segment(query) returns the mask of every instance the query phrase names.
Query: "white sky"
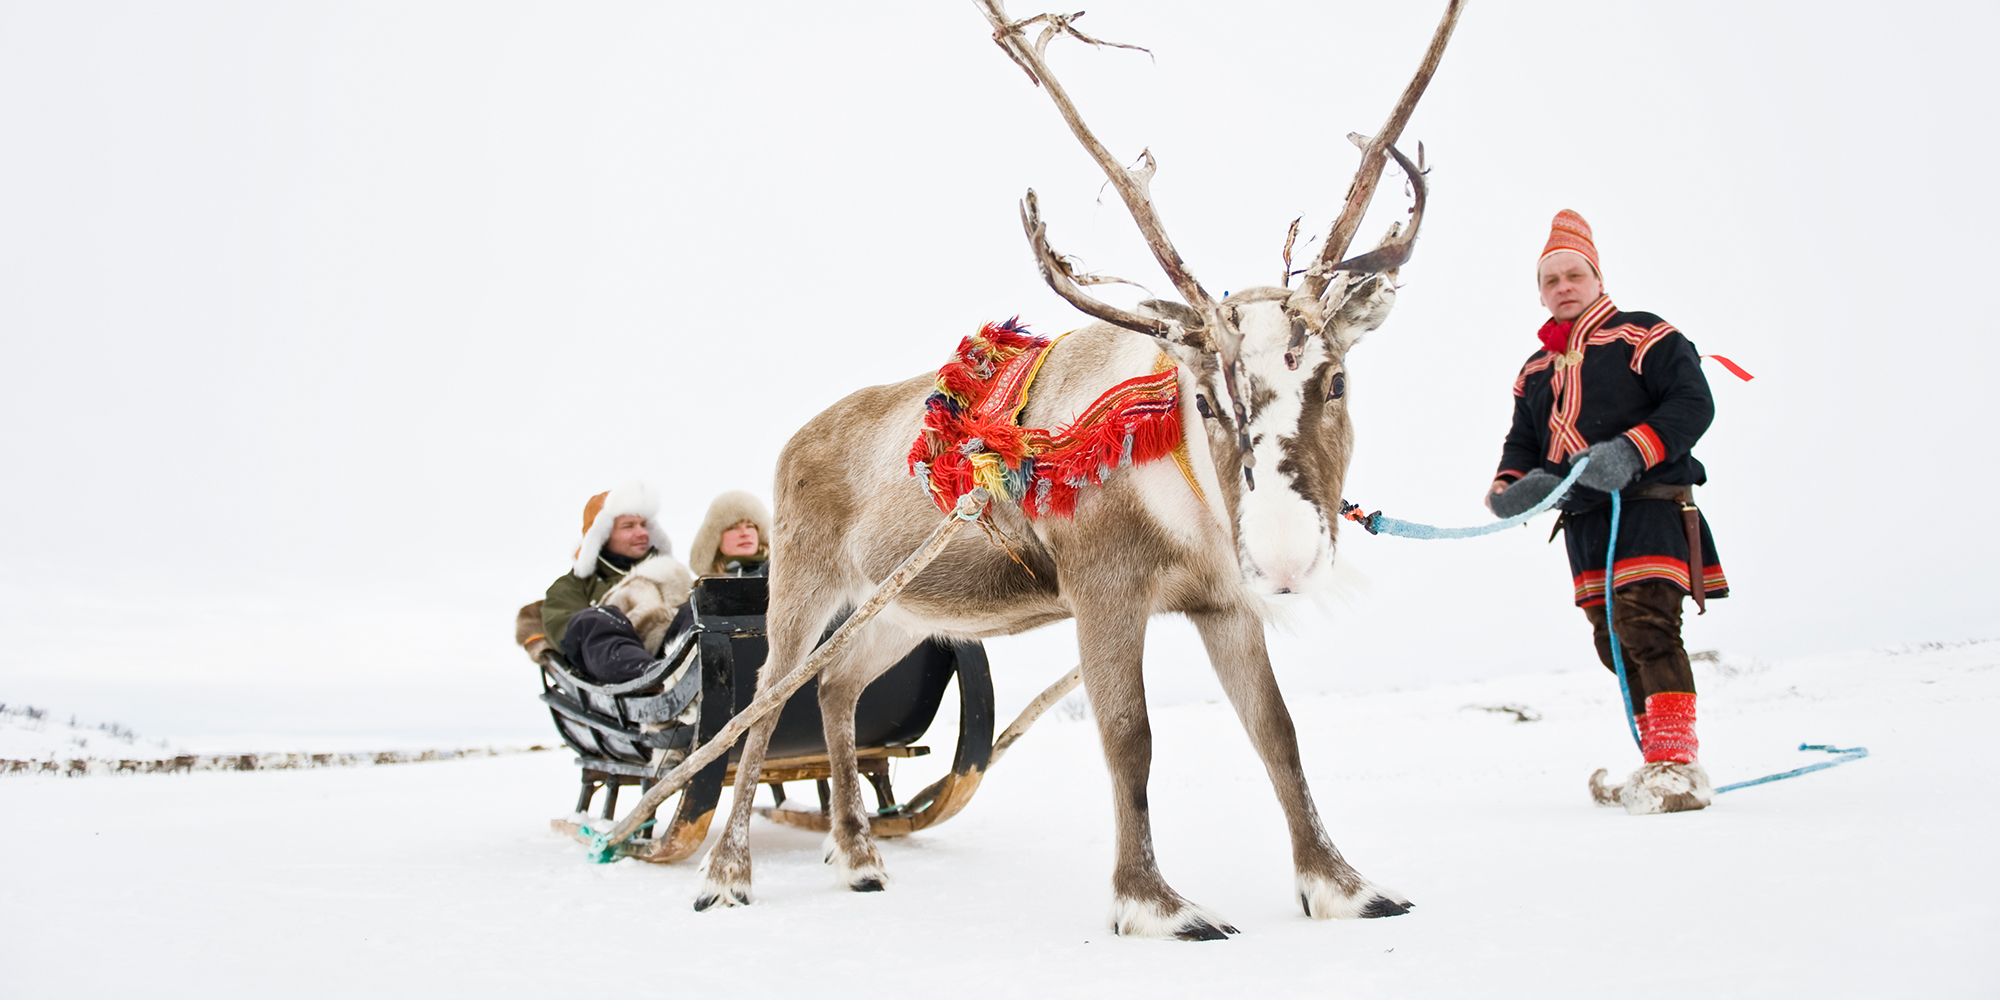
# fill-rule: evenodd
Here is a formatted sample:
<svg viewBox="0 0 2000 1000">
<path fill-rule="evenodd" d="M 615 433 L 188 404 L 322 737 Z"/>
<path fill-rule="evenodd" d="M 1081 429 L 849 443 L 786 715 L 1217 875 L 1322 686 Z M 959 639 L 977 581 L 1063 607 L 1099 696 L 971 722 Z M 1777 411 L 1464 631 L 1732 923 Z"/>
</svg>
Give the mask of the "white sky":
<svg viewBox="0 0 2000 1000">
<path fill-rule="evenodd" d="M 236 711 L 218 685 L 457 685 L 533 719 L 530 672 L 509 643 L 511 613 L 563 569 L 584 498 L 634 474 L 664 487 L 668 529 L 683 546 L 714 492 L 768 488 L 772 459 L 793 428 L 848 390 L 926 371 L 979 322 L 1017 314 L 1047 334 L 1080 322 L 1035 276 L 1015 215 L 1022 190 L 1037 188 L 1058 246 L 1096 268 L 1167 290 L 1126 216 L 1041 94 L 992 45 L 972 4 L 103 3 L 0 2 L 0 334 L 5 346 L 0 506 L 0 700 L 33 696 L 133 715 Z M 1474 524 L 1505 427 L 1510 383 L 1540 321 L 1530 271 L 1554 210 L 1574 207 L 1595 226 L 1614 299 L 1659 314 L 1759 376 L 1747 386 L 1711 368 L 1720 416 L 1698 451 L 1713 479 L 1703 498 L 1737 594 L 1688 627 L 1689 644 L 1767 655 L 1995 634 L 1991 373 L 2000 357 L 1976 312 L 1992 263 L 1995 80 L 1984 48 L 2000 17 L 1982 4 L 1646 3 L 1473 2 L 1406 135 L 1434 164 L 1431 211 L 1394 318 L 1349 358 L 1359 444 L 1346 495 L 1409 520 Z M 1114 153 L 1160 157 L 1154 193 L 1176 242 L 1211 290 L 1272 282 L 1287 222 L 1324 232 L 1357 159 L 1342 135 L 1377 128 L 1427 40 L 1441 4 L 1104 2 L 1080 23 L 1102 37 L 1151 47 L 1154 56 L 1057 44 L 1054 64 Z M 1375 583 L 1352 603 L 1303 615 L 1275 648 L 1293 688 L 1396 686 L 1594 662 L 1546 526 L 1473 542 L 1427 543 L 1343 535 L 1343 550 Z M 1064 651 L 1062 634 L 996 647 L 1003 692 L 1038 688 Z M 1198 662 L 1162 641 L 1156 695 L 1214 697 Z M 1404 211 L 1392 170 L 1363 240 Z"/>
</svg>

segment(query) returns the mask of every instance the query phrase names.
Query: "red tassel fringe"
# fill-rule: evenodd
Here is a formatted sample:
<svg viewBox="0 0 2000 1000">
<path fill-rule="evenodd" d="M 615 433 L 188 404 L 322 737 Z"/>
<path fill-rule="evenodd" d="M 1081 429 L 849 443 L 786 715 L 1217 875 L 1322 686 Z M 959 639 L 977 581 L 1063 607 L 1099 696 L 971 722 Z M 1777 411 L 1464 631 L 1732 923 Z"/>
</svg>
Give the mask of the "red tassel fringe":
<svg viewBox="0 0 2000 1000">
<path fill-rule="evenodd" d="M 996 455 L 1008 470 L 1008 492 L 1029 518 L 1072 516 L 1083 487 L 1100 484 L 1109 473 L 1127 463 L 1140 464 L 1171 456 L 1182 442 L 1175 368 L 1163 357 L 1162 370 L 1122 382 L 1095 400 L 1074 422 L 1053 432 L 1016 425 L 1014 415 L 1024 403 L 1029 370 L 1053 342 L 1030 336 L 1015 320 L 984 326 L 977 335 L 965 338 L 938 374 L 938 391 L 927 401 L 924 425 L 905 463 L 912 474 L 922 476 L 940 510 L 948 510 L 957 497 L 977 485 L 977 467 L 962 447 L 967 440 L 980 439 L 979 451 Z"/>
</svg>

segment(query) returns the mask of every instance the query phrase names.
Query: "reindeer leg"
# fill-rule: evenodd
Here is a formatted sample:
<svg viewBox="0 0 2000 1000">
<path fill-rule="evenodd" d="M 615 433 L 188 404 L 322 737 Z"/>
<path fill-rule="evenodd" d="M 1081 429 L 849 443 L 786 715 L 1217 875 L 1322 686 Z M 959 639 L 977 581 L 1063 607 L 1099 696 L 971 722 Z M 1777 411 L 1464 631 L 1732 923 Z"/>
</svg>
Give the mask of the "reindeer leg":
<svg viewBox="0 0 2000 1000">
<path fill-rule="evenodd" d="M 1252 742 L 1263 761 L 1286 817 L 1293 845 L 1297 893 L 1306 914 L 1314 919 L 1393 916 L 1403 914 L 1413 905 L 1404 895 L 1369 882 L 1347 863 L 1328 838 L 1318 816 L 1303 771 L 1294 724 L 1272 673 L 1261 620 L 1247 607 L 1239 606 L 1223 610 L 1191 614 L 1220 680 Z"/>
<path fill-rule="evenodd" d="M 867 626 L 841 658 L 821 675 L 818 696 L 831 775 L 830 829 L 826 843 L 826 861 L 835 867 L 837 884 L 857 892 L 882 891 L 887 881 L 884 864 L 873 842 L 857 764 L 855 718 L 858 699 L 866 687 L 895 664 L 917 644 L 916 638 L 878 619 Z"/>
<path fill-rule="evenodd" d="M 751 855 L 748 843 L 748 825 L 769 741 L 780 716 L 775 712 L 745 733 L 737 768 L 730 815 L 724 833 L 702 862 L 703 883 L 694 907 L 699 912 L 715 906 L 748 905 L 752 873 Z M 830 588 L 810 583 L 783 588 L 774 585 L 767 611 L 767 656 L 758 673 L 758 693 L 776 684 L 806 660 L 832 615 L 839 595 Z"/>
<path fill-rule="evenodd" d="M 1136 605 L 1126 596 L 1110 600 L 1078 601 L 1077 628 L 1083 681 L 1095 715 L 1113 787 L 1117 840 L 1113 885 L 1112 930 L 1121 935 L 1190 940 L 1221 940 L 1237 930 L 1215 914 L 1189 902 L 1168 885 L 1158 869 L 1153 849 L 1147 791 L 1151 757 L 1151 734 L 1144 694 L 1142 662 L 1147 614 L 1143 603 Z M 1124 595 L 1144 591 L 1144 587 L 1121 590 Z"/>
<path fill-rule="evenodd" d="M 752 861 L 748 843 L 748 824 L 768 743 L 777 723 L 778 713 L 774 712 L 744 735 L 732 797 L 732 807 L 723 835 L 700 864 L 703 882 L 694 904 L 695 911 L 704 911 L 719 905 L 725 907 L 748 905 L 752 874 Z M 774 681 L 773 675 L 760 669 L 759 690 Z"/>
</svg>

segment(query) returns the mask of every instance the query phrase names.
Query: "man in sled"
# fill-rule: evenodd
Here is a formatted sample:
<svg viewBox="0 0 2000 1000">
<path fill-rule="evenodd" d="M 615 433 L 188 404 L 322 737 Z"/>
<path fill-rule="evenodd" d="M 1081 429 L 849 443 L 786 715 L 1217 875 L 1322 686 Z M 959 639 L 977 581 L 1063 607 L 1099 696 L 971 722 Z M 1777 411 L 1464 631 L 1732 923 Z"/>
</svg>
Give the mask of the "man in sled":
<svg viewBox="0 0 2000 1000">
<path fill-rule="evenodd" d="M 1704 598 L 1726 597 L 1728 588 L 1706 522 L 1692 504 L 1692 486 L 1706 483 L 1705 469 L 1690 450 L 1712 422 L 1713 402 L 1695 346 L 1656 314 L 1621 311 L 1607 295 L 1589 224 L 1571 210 L 1556 215 L 1537 268 L 1538 291 L 1551 316 L 1539 332 L 1541 347 L 1524 365 L 1514 384 L 1514 415 L 1487 503 L 1502 518 L 1523 512 L 1548 495 L 1580 454 L 1591 462 L 1560 507 L 1576 602 L 1592 624 L 1598 655 L 1608 669 L 1615 669 L 1609 629 L 1616 628 L 1645 763 L 1620 786 L 1602 785 L 1603 769 L 1591 777 L 1592 796 L 1602 805 L 1622 804 L 1634 814 L 1703 809 L 1712 799 L 1711 784 L 1697 757 L 1694 675 L 1680 636 L 1683 595 L 1692 594 L 1705 612 Z M 1620 491 L 1622 506 L 1612 581 L 1605 580 L 1612 491 Z M 1614 621 L 1606 622 L 1606 585 L 1615 587 Z"/>
<path fill-rule="evenodd" d="M 658 501 L 653 491 L 643 483 L 632 482 L 591 498 L 585 506 L 583 535 L 569 571 L 552 583 L 539 607 L 540 633 L 521 640 L 532 656 L 537 656 L 536 642 L 558 651 L 577 672 L 598 683 L 617 683 L 641 676 L 654 662 L 665 641 L 693 624 L 687 598 L 694 576 L 671 555 L 671 544 L 656 523 Z M 525 619 L 535 604 L 521 610 Z"/>
</svg>

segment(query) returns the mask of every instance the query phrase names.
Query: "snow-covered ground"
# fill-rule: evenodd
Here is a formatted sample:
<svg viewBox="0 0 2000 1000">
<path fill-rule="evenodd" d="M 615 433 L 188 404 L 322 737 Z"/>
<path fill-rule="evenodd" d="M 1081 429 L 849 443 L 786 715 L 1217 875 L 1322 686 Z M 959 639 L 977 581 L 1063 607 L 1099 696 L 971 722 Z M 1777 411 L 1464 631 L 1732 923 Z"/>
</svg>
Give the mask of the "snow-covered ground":
<svg viewBox="0 0 2000 1000">
<path fill-rule="evenodd" d="M 1638 818 L 1589 805 L 1583 783 L 1592 767 L 1633 765 L 1607 676 L 1576 671 L 1412 690 L 1293 699 L 1314 788 L 1338 846 L 1367 876 L 1402 889 L 1420 904 L 1409 917 L 1315 924 L 1296 912 L 1282 823 L 1259 767 L 1226 704 L 1186 704 L 1158 709 L 1152 801 L 1162 867 L 1180 891 L 1232 919 L 1244 933 L 1222 945 L 1120 940 L 1105 931 L 1111 825 L 1094 726 L 1053 712 L 990 776 L 970 809 L 942 827 L 883 846 L 895 883 L 882 895 L 835 891 L 813 835 L 756 822 L 757 905 L 729 912 L 692 913 L 696 866 L 592 865 L 545 824 L 571 801 L 575 774 L 565 753 L 382 768 L 165 776 L 0 778 L 0 855 L 9 859 L 0 924 L 0 993 L 11 996 L 424 996 L 687 995 L 696 990 L 811 989 L 815 995 L 1160 996 L 1991 996 L 2000 991 L 2000 865 L 1991 849 L 1994 780 L 1982 766 L 1989 719 L 2000 701 L 2000 642 L 1760 663 L 1729 659 L 1701 666 L 1704 756 L 1718 784 L 1807 763 L 1800 741 L 1868 746 L 1873 756 L 1823 773 L 1728 794 L 1705 813 Z M 905 763 L 896 784 L 912 791 L 944 764 L 945 754 Z M 1479 708 L 1506 704 L 1530 708 L 1538 722 Z"/>
</svg>

